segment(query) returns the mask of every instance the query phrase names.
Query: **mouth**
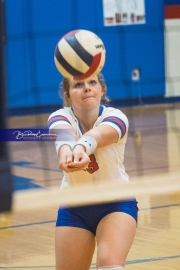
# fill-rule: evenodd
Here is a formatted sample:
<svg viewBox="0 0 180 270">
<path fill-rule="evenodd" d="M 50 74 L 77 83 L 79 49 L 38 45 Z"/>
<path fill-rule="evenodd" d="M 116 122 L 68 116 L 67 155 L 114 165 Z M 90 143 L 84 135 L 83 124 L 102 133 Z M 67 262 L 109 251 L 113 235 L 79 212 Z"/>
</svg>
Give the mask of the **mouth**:
<svg viewBox="0 0 180 270">
<path fill-rule="evenodd" d="M 93 98 L 93 96 L 86 96 L 88 97 L 84 97 L 83 100 L 90 99 L 88 98 Z"/>
</svg>

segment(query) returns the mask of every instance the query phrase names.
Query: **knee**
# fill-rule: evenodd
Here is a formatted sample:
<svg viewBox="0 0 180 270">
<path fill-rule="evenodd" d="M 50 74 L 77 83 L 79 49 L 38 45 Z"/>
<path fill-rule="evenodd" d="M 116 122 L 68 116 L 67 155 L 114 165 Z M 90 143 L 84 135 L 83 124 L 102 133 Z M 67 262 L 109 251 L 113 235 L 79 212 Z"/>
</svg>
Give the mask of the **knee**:
<svg viewBox="0 0 180 270">
<path fill-rule="evenodd" d="M 125 264 L 125 259 L 123 255 L 118 253 L 117 255 L 114 251 L 114 254 L 110 253 L 110 250 L 108 255 L 107 252 L 99 252 L 97 258 L 97 264 L 100 268 L 97 269 L 100 270 L 104 270 L 104 267 L 107 270 L 111 270 L 111 268 L 114 270 L 124 270 L 124 268 L 123 268 Z M 113 266 L 114 268 L 112 268 Z"/>
</svg>

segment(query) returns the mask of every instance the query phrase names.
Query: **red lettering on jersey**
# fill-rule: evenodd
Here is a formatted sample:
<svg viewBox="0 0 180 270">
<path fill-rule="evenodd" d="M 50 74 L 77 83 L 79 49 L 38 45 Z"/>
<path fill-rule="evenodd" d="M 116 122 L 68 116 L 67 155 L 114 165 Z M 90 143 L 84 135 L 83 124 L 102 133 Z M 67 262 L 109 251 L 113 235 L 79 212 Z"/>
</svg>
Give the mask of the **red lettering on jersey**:
<svg viewBox="0 0 180 270">
<path fill-rule="evenodd" d="M 87 169 L 85 170 L 87 171 L 91 174 L 98 170 L 99 168 L 97 161 L 96 163 L 96 159 L 94 155 L 95 154 L 92 154 L 88 157 L 90 158 L 90 162 Z"/>
</svg>

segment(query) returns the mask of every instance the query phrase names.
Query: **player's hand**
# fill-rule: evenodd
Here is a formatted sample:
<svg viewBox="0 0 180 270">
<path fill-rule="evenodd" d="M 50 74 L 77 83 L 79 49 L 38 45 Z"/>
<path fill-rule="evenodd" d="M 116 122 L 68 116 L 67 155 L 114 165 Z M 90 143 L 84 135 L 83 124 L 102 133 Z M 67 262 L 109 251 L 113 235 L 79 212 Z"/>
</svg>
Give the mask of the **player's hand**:
<svg viewBox="0 0 180 270">
<path fill-rule="evenodd" d="M 69 168 L 74 169 L 74 171 L 78 171 L 86 169 L 88 167 L 90 160 L 89 156 L 87 155 L 85 151 L 85 147 L 81 145 L 77 145 L 74 149 L 72 153 L 73 153 L 73 162 L 69 162 L 68 167 Z"/>
<path fill-rule="evenodd" d="M 86 154 L 84 146 L 80 145 L 77 145 L 73 151 L 72 151 L 68 145 L 63 145 L 60 149 L 59 168 L 60 169 L 67 173 L 72 172 L 83 170 L 84 170 L 88 167 L 90 160 L 89 156 Z"/>
<path fill-rule="evenodd" d="M 68 163 L 69 164 L 73 162 L 73 155 L 72 151 L 68 145 L 64 145 L 60 148 L 59 157 L 60 155 L 59 162 L 59 169 L 60 169 L 68 173 L 68 172 L 72 172 L 73 171 L 72 169 L 68 167 Z"/>
</svg>

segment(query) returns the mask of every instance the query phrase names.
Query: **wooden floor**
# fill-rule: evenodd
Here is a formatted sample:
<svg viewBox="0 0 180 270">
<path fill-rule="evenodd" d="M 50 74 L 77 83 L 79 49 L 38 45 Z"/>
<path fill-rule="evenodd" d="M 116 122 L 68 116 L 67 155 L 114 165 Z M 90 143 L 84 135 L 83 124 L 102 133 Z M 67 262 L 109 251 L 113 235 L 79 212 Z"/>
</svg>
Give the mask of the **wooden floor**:
<svg viewBox="0 0 180 270">
<path fill-rule="evenodd" d="M 13 212 L 0 214 L 0 269 L 21 269 L 25 270 L 34 269 L 55 269 L 54 248 L 54 230 L 57 211 L 58 207 L 50 196 L 46 195 L 46 191 L 58 189 L 62 178 L 62 174 L 58 169 L 54 146 L 52 142 L 31 143 L 23 142 L 11 142 L 9 146 L 12 169 L 16 191 L 14 193 Z M 180 176 L 180 103 L 175 103 L 166 105 L 150 106 L 146 105 L 121 109 L 129 117 L 130 127 L 125 158 L 125 165 L 131 181 L 137 180 L 142 181 L 149 179 L 158 179 L 164 177 L 168 178 L 170 182 L 173 175 Z M 142 195 L 137 198 L 139 203 L 139 219 L 136 237 L 126 262 L 126 270 L 137 270 L 146 269 L 167 270 L 171 269 L 176 270 L 180 269 L 180 191 L 175 192 L 177 193 L 152 196 Z M 12 117 L 9 119 L 8 126 L 16 128 L 21 127 L 45 126 L 47 121 L 48 115 L 44 114 L 36 116 Z M 94 254 L 91 269 L 96 269 L 95 261 L 97 256 Z"/>
</svg>

